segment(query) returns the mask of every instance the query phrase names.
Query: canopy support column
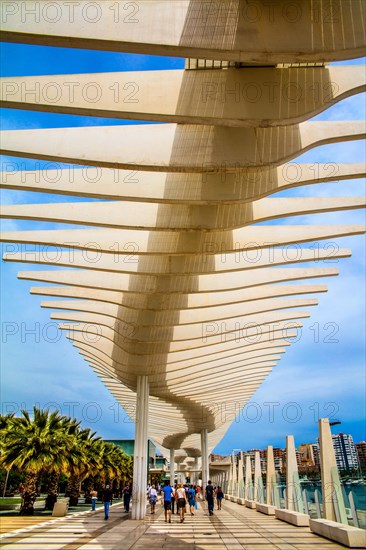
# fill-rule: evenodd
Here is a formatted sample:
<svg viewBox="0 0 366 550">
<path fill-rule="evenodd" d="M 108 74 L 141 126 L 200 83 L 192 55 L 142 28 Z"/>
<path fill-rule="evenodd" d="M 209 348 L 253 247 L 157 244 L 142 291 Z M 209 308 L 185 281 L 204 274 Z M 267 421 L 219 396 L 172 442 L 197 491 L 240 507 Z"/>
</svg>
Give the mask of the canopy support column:
<svg viewBox="0 0 366 550">
<path fill-rule="evenodd" d="M 174 489 L 175 481 L 175 451 L 174 449 L 170 449 L 170 484 Z"/>
<path fill-rule="evenodd" d="M 146 495 L 147 473 L 147 459 L 148 441 L 147 437 L 148 425 L 149 393 L 149 387 L 148 376 L 137 376 L 136 407 L 135 440 L 134 453 L 134 464 L 133 487 L 133 500 L 131 518 L 138 520 L 143 519 L 146 513 Z"/>
<path fill-rule="evenodd" d="M 201 442 L 202 464 L 202 485 L 204 491 L 209 478 L 209 472 L 208 449 L 208 434 L 207 429 L 202 429 L 201 434 Z"/>
</svg>

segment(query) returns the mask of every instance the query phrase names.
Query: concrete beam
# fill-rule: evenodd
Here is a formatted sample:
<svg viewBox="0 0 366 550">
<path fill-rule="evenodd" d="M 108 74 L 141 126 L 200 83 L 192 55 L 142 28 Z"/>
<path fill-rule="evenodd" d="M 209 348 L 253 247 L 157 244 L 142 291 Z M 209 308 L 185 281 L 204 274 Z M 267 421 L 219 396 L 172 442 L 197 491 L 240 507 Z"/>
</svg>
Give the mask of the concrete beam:
<svg viewBox="0 0 366 550">
<path fill-rule="evenodd" d="M 1 153 L 5 155 L 46 160 L 117 169 L 143 170 L 160 172 L 233 173 L 264 167 L 280 165 L 317 146 L 333 143 L 364 139 L 366 135 L 364 121 L 350 122 L 305 122 L 295 125 L 274 128 L 227 128 L 221 127 L 171 124 L 157 125 L 134 125 L 60 128 L 29 130 L 10 130 L 1 132 Z"/>
<path fill-rule="evenodd" d="M 3 107 L 98 117 L 141 120 L 148 121 L 227 126 L 274 126 L 300 123 L 317 114 L 339 101 L 365 90 L 365 66 L 332 66 L 328 67 L 288 68 L 248 68 L 242 69 L 185 71 L 181 70 L 80 74 L 73 75 L 72 81 L 77 84 L 71 85 L 69 75 L 59 75 L 30 77 L 0 78 L 1 94 L 0 103 Z"/>
<path fill-rule="evenodd" d="M 332 1 L 332 10 L 320 3 L 314 4 L 297 0 L 289 6 L 284 0 L 266 6 L 259 0 L 255 0 L 249 5 L 236 0 L 228 7 L 225 3 L 200 0 L 175 0 L 174 5 L 161 0 L 141 0 L 135 3 L 107 0 L 92 6 L 85 0 L 78 2 L 76 6 L 67 5 L 61 0 L 52 3 L 53 9 L 46 9 L 39 3 L 17 0 L 9 4 L 2 2 L 3 40 L 13 42 L 157 55 L 162 55 L 265 64 L 332 61 L 364 56 L 365 29 L 362 23 L 366 18 L 364 3 L 350 2 L 346 17 L 341 0 Z"/>
</svg>

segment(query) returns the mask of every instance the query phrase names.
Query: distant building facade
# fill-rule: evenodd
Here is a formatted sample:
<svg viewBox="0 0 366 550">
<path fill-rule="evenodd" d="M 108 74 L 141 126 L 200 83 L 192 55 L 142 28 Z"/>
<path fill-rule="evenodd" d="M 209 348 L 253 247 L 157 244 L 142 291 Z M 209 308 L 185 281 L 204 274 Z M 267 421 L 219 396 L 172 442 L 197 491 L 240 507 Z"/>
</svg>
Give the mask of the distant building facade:
<svg viewBox="0 0 366 550">
<path fill-rule="evenodd" d="M 339 471 L 343 470 L 348 471 L 358 469 L 359 465 L 358 457 L 356 447 L 353 441 L 352 435 L 341 433 L 337 434 L 332 434 L 333 445 L 334 449 L 337 466 Z M 319 448 L 319 440 L 317 437 L 317 443 Z"/>
<path fill-rule="evenodd" d="M 225 460 L 228 457 L 224 455 L 211 453 L 209 456 L 209 462 L 221 462 Z"/>
<path fill-rule="evenodd" d="M 303 444 L 299 446 L 297 460 L 298 458 L 298 464 L 299 468 L 304 468 L 315 467 L 315 462 L 313 445 L 311 444 Z"/>
<path fill-rule="evenodd" d="M 355 444 L 358 460 L 360 468 L 361 468 L 362 472 L 366 472 L 366 441 L 362 441 L 359 443 Z"/>
<path fill-rule="evenodd" d="M 104 440 L 107 442 L 112 443 L 117 446 L 128 455 L 133 458 L 134 454 L 134 445 L 135 443 L 133 439 L 114 439 L 112 440 Z M 148 443 L 148 469 L 155 468 L 156 462 L 155 464 L 156 458 L 156 447 L 153 442 L 149 438 Z"/>
<path fill-rule="evenodd" d="M 355 444 L 352 435 L 340 433 L 338 434 L 332 434 L 333 445 L 338 469 L 340 471 L 344 470 L 349 471 L 361 468 L 362 472 L 366 472 L 366 441 Z M 296 451 L 296 457 L 299 470 L 299 473 L 316 475 L 317 471 L 320 471 L 320 457 L 319 438 L 316 443 L 305 443 L 300 445 Z M 283 475 L 286 473 L 286 449 L 274 447 L 273 450 L 275 470 Z M 251 459 L 252 472 L 254 469 L 254 462 L 255 452 L 258 451 L 260 455 L 261 471 L 263 475 L 266 471 L 267 465 L 267 448 L 263 449 L 250 449 L 243 452 L 245 462 L 245 457 L 249 455 Z M 210 454 L 210 462 L 218 462 L 232 459 L 232 457 L 215 454 Z M 236 462 L 238 463 L 240 452 L 236 456 Z"/>
</svg>

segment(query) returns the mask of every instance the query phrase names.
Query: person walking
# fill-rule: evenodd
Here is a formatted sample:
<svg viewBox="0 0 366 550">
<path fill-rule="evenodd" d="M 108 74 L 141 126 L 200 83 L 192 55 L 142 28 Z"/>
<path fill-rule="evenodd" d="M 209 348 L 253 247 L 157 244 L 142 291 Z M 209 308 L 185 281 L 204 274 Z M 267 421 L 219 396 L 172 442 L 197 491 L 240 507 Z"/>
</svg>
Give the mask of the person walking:
<svg viewBox="0 0 366 550">
<path fill-rule="evenodd" d="M 108 520 L 109 516 L 109 509 L 113 499 L 113 494 L 111 490 L 109 485 L 106 485 L 102 498 L 104 505 L 105 516 L 104 520 Z"/>
<path fill-rule="evenodd" d="M 213 515 L 214 503 L 214 488 L 211 483 L 211 480 L 208 480 L 208 483 L 205 489 L 205 497 L 207 501 L 209 514 L 210 516 Z"/>
<path fill-rule="evenodd" d="M 177 508 L 179 512 L 180 518 L 180 522 L 183 523 L 184 521 L 184 516 L 186 508 L 187 501 L 186 492 L 183 486 L 183 484 L 180 484 L 176 492 L 177 506 Z"/>
<path fill-rule="evenodd" d="M 176 503 L 175 498 L 173 498 L 171 504 L 171 509 L 173 516 L 175 513 L 175 507 Z M 177 488 L 177 484 L 175 484 L 174 487 L 174 493 L 176 493 Z M 178 511 L 177 512 L 178 514 Z"/>
<path fill-rule="evenodd" d="M 91 498 L 91 507 L 92 511 L 95 511 L 96 509 L 97 495 L 97 491 L 94 489 L 93 489 L 90 494 Z"/>
<path fill-rule="evenodd" d="M 130 503 L 132 490 L 130 485 L 126 485 L 123 490 L 123 496 L 124 510 L 127 514 L 129 511 Z"/>
<path fill-rule="evenodd" d="M 217 509 L 220 510 L 222 509 L 222 501 L 224 497 L 224 494 L 221 487 L 219 486 L 218 486 L 216 491 Z"/>
<path fill-rule="evenodd" d="M 152 485 L 149 490 L 149 500 L 151 508 L 151 514 L 155 514 L 155 507 L 157 499 L 157 492 L 155 488 L 155 485 Z"/>
<path fill-rule="evenodd" d="M 169 481 L 165 481 L 165 485 L 163 489 L 163 501 L 164 507 L 165 521 L 166 523 L 169 518 L 169 523 L 171 523 L 171 517 L 172 511 L 171 513 L 172 498 L 174 495 L 174 489 L 170 486 Z"/>
<path fill-rule="evenodd" d="M 189 504 L 191 516 L 195 515 L 194 514 L 196 499 L 196 493 L 194 488 L 192 484 L 191 484 L 187 492 L 188 504 Z"/>
</svg>

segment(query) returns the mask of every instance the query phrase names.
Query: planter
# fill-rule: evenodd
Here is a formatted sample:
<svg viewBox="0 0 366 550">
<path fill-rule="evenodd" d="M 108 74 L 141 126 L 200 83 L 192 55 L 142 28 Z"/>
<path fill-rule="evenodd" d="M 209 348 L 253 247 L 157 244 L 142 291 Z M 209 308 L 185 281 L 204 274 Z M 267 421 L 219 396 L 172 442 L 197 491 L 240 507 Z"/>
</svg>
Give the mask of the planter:
<svg viewBox="0 0 366 550">
<path fill-rule="evenodd" d="M 0 504 L 0 511 L 6 511 L 15 510 L 19 510 L 21 506 L 19 502 L 18 504 Z"/>
</svg>

